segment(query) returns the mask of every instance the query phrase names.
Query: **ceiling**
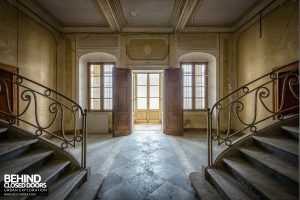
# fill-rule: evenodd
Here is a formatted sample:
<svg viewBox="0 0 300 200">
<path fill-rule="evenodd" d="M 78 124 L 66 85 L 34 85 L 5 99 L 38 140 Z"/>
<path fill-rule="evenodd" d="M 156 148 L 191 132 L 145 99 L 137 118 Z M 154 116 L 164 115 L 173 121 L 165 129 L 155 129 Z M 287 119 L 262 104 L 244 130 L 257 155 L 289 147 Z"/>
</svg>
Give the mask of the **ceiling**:
<svg viewBox="0 0 300 200">
<path fill-rule="evenodd" d="M 134 28 L 133 30 L 137 30 L 137 28 L 163 28 L 173 30 L 173 32 L 181 32 L 187 27 L 219 27 L 232 26 L 247 13 L 252 10 L 262 2 L 268 0 L 30 0 L 55 21 L 58 24 L 63 27 L 105 27 L 110 28 L 114 32 L 120 32 Z"/>
</svg>

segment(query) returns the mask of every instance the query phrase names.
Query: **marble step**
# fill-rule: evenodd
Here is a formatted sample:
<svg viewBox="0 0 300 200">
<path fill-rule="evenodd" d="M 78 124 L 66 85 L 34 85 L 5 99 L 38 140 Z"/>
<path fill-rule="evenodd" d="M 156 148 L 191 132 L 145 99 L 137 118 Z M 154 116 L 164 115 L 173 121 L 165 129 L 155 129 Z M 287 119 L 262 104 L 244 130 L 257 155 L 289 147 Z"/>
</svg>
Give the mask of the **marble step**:
<svg viewBox="0 0 300 200">
<path fill-rule="evenodd" d="M 42 180 L 40 181 L 42 182 L 46 182 L 48 186 L 58 180 L 58 178 L 68 169 L 66 169 L 70 163 L 70 161 L 58 160 L 52 160 L 48 163 L 45 163 L 41 168 L 34 172 L 32 173 L 41 175 Z"/>
<path fill-rule="evenodd" d="M 50 187 L 48 190 L 48 196 L 42 197 L 42 196 L 37 198 L 37 199 L 50 200 L 64 200 L 70 198 L 70 197 L 76 189 L 78 189 L 82 183 L 86 180 L 87 175 L 87 171 L 83 170 L 84 171 L 76 171 L 76 172 L 63 177 L 59 179 L 57 183 L 51 186 Z"/>
<path fill-rule="evenodd" d="M 253 199 L 240 185 L 238 181 L 234 179 L 231 175 L 221 170 L 210 168 L 208 168 L 206 172 L 207 172 L 208 177 L 212 184 L 217 188 L 221 195 L 223 199 L 236 200 L 248 200 Z"/>
<path fill-rule="evenodd" d="M 191 181 L 191 184 L 195 191 L 196 195 L 198 199 L 213 200 L 222 200 L 221 196 L 220 195 L 216 189 L 203 177 L 202 173 L 198 172 L 194 172 L 190 173 L 189 177 Z"/>
<path fill-rule="evenodd" d="M 298 191 L 299 181 L 299 171 L 298 167 L 294 166 L 290 162 L 280 159 L 272 154 L 260 148 L 252 146 L 244 146 L 246 147 L 239 148 L 239 151 L 243 153 L 248 159 L 250 162 L 260 169 L 267 173 L 271 176 L 276 178 L 279 181 L 283 183 L 288 187 L 290 187 Z"/>
<path fill-rule="evenodd" d="M 11 139 L 4 139 L 6 140 L 1 140 L 0 145 L 0 163 L 2 163 L 8 160 L 18 156 L 24 153 L 34 144 L 38 142 L 38 139 L 27 139 L 23 140 Z"/>
<path fill-rule="evenodd" d="M 262 199 L 283 200 L 281 199 L 290 200 L 294 200 L 298 199 L 297 193 L 293 193 L 292 191 L 276 180 L 266 174 L 263 173 L 257 169 L 247 161 L 240 158 L 231 157 L 223 158 L 223 161 L 233 176 L 239 181 L 242 186 L 254 195 L 255 195 L 257 199 Z"/>
<path fill-rule="evenodd" d="M 294 138 L 298 140 L 299 138 L 299 126 L 282 126 L 281 128 L 283 132 L 283 133 L 287 133 L 288 134 Z"/>
<path fill-rule="evenodd" d="M 91 200 L 96 199 L 98 193 L 100 189 L 105 178 L 102 174 L 98 173 L 94 174 L 92 174 L 92 175 L 88 177 L 87 181 L 81 186 L 71 198 L 73 200 L 78 200 L 89 199 Z"/>
<path fill-rule="evenodd" d="M 17 157 L 13 159 L 0 164 L 0 183 L 2 183 L 4 178 L 3 175 L 6 174 L 17 174 L 26 173 L 30 174 L 31 173 L 41 166 L 45 162 L 46 158 L 50 156 L 53 152 L 53 151 L 44 149 L 46 150 L 40 150 L 32 151 L 21 156 Z"/>
<path fill-rule="evenodd" d="M 275 155 L 280 157 L 282 159 L 290 161 L 296 165 L 298 165 L 299 155 L 299 145 L 298 141 L 284 135 L 271 135 L 269 136 L 253 136 L 254 141 L 261 147 L 270 151 Z"/>
</svg>

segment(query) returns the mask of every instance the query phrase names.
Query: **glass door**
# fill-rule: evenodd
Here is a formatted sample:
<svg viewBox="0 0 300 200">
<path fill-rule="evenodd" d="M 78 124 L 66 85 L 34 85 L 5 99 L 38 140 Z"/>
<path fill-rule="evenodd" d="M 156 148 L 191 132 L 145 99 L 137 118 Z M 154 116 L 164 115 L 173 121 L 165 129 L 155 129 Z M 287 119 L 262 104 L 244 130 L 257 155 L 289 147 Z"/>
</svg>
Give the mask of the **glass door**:
<svg viewBox="0 0 300 200">
<path fill-rule="evenodd" d="M 146 124 L 155 123 L 161 123 L 161 107 L 160 98 L 161 90 L 160 86 L 161 80 L 161 74 L 157 73 L 136 73 L 135 76 L 135 118 L 134 122 L 137 123 L 148 123 Z"/>
</svg>

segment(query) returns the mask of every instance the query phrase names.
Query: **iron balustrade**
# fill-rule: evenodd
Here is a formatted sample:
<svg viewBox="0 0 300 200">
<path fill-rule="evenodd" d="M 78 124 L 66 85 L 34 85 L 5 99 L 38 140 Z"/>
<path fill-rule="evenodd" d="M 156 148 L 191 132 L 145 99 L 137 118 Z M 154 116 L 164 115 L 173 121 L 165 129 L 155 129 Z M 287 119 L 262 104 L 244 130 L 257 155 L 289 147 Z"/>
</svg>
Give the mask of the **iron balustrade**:
<svg viewBox="0 0 300 200">
<path fill-rule="evenodd" d="M 0 113 L 8 118 L 7 122 L 11 125 L 18 125 L 20 122 L 28 125 L 35 130 L 33 131 L 36 136 L 41 137 L 43 134 L 52 136 L 56 138 L 61 142 L 60 147 L 64 150 L 70 146 L 76 148 L 77 143 L 81 143 L 81 158 L 80 165 L 82 168 L 86 168 L 87 143 L 87 110 L 82 108 L 78 103 L 67 97 L 39 83 L 17 74 L 9 72 L 12 76 L 12 80 L 0 76 L 0 92 L 6 93 L 7 109 L 0 108 Z M 14 111 L 12 101 L 13 101 L 10 87 L 16 87 L 18 92 L 17 96 L 19 107 L 24 107 L 19 111 Z M 46 116 L 50 116 L 48 120 L 41 118 L 41 115 Z"/>
<path fill-rule="evenodd" d="M 298 72 L 288 72 L 278 75 L 279 71 L 289 66 L 278 68 L 240 87 L 217 101 L 212 107 L 207 109 L 207 133 L 208 155 L 208 166 L 212 167 L 216 161 L 220 158 L 223 153 L 235 144 L 245 138 L 247 138 L 257 132 L 259 129 L 264 128 L 268 122 L 271 123 L 274 118 L 280 121 L 286 119 L 285 114 L 290 111 L 298 110 L 296 115 L 299 115 L 299 95 L 295 89 L 297 85 L 299 88 L 299 77 Z M 272 102 L 273 101 L 272 94 L 275 83 L 279 86 L 279 80 L 283 85 L 279 88 L 277 96 L 280 102 L 275 109 Z M 285 96 L 289 90 L 292 98 L 298 103 L 294 105 L 287 106 L 287 104 Z M 214 147 L 222 145 L 222 143 L 225 148 L 218 156 L 214 161 Z"/>
</svg>

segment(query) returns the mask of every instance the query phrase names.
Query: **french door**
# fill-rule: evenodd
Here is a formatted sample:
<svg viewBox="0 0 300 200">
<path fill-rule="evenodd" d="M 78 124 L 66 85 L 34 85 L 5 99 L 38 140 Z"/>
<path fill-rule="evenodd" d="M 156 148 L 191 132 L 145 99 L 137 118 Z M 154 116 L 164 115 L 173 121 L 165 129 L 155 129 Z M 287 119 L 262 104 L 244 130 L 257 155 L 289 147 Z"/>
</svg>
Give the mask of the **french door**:
<svg viewBox="0 0 300 200">
<path fill-rule="evenodd" d="M 161 73 L 134 73 L 135 87 L 135 93 L 134 100 L 135 98 L 134 121 L 136 123 L 161 123 Z"/>
</svg>

